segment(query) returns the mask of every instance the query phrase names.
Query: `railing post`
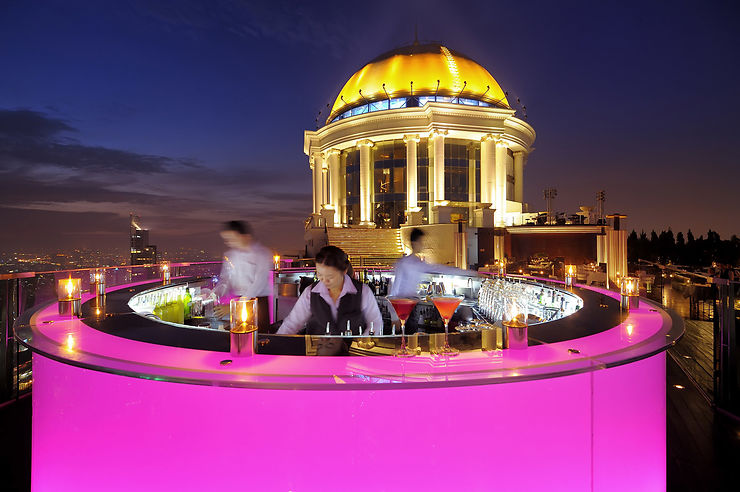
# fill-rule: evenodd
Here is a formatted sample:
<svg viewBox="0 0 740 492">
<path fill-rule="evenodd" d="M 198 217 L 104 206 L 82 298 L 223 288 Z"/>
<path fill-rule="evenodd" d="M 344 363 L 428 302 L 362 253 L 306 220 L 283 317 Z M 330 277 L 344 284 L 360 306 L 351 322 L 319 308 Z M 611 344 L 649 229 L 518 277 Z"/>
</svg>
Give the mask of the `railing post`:
<svg viewBox="0 0 740 492">
<path fill-rule="evenodd" d="M 715 294 L 713 323 L 714 339 L 714 391 L 716 407 L 737 415 L 740 413 L 740 398 L 738 384 L 739 384 L 737 370 L 738 358 L 736 324 L 734 302 L 734 287 L 727 279 L 714 279 L 713 290 Z"/>
</svg>

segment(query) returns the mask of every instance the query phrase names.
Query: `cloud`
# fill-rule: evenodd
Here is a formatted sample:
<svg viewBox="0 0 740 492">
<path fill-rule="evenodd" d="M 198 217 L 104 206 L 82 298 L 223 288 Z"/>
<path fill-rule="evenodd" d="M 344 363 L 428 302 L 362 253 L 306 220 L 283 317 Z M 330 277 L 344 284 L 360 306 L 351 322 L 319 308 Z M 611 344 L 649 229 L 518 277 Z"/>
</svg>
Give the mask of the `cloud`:
<svg viewBox="0 0 740 492">
<path fill-rule="evenodd" d="M 67 138 L 65 134 L 77 131 L 66 122 L 37 111 L 0 109 L 0 212 L 7 227 L 0 228 L 0 243 L 10 238 L 8 234 L 21 229 L 30 214 L 66 217 L 77 215 L 84 224 L 73 230 L 106 230 L 105 220 L 125 223 L 130 212 L 136 211 L 160 239 L 206 235 L 218 228 L 220 222 L 234 218 L 250 220 L 266 237 L 274 238 L 272 246 L 284 244 L 294 248 L 302 233 L 302 220 L 310 213 L 311 193 L 306 191 L 293 193 L 285 190 L 310 190 L 310 180 L 307 173 L 280 174 L 272 167 L 257 166 L 218 170 L 190 159 L 145 154 L 91 145 Z M 69 222 L 54 233 L 53 220 L 45 219 L 50 233 L 70 235 Z"/>
</svg>

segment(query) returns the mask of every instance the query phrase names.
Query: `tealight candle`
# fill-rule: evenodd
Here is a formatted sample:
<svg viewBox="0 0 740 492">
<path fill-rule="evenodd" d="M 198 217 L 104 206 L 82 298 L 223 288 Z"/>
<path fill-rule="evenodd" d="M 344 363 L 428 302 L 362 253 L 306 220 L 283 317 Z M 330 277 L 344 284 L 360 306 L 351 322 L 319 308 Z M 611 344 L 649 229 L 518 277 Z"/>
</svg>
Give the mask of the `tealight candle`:
<svg viewBox="0 0 740 492">
<path fill-rule="evenodd" d="M 576 276 L 577 271 L 576 266 L 571 264 L 572 265 L 565 265 L 565 283 L 566 287 L 572 287 L 573 283 L 573 280 Z"/>
<path fill-rule="evenodd" d="M 64 315 L 81 316 L 81 278 L 71 278 L 58 280 L 57 295 L 59 303 L 59 314 Z"/>
<path fill-rule="evenodd" d="M 622 277 L 620 280 L 620 292 L 621 294 L 620 305 L 622 309 L 627 310 L 634 309 L 639 307 L 639 279 L 636 277 Z"/>
<path fill-rule="evenodd" d="M 257 327 L 256 323 L 257 315 L 257 298 L 253 298 L 239 297 L 230 300 L 230 350 L 232 356 L 249 356 L 255 353 L 257 336 Z"/>
</svg>

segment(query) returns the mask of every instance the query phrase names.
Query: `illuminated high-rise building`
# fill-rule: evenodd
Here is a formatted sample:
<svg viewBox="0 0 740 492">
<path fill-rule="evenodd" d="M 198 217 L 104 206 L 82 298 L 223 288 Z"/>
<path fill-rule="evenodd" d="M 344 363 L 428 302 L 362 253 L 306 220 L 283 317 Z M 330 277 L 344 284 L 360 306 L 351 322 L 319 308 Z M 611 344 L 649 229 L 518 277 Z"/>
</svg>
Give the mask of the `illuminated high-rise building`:
<svg viewBox="0 0 740 492">
<path fill-rule="evenodd" d="M 153 264 L 157 262 L 157 249 L 155 245 L 149 244 L 149 229 L 143 229 L 140 225 L 140 217 L 132 213 L 130 215 L 130 243 L 131 265 L 138 265 Z"/>
</svg>

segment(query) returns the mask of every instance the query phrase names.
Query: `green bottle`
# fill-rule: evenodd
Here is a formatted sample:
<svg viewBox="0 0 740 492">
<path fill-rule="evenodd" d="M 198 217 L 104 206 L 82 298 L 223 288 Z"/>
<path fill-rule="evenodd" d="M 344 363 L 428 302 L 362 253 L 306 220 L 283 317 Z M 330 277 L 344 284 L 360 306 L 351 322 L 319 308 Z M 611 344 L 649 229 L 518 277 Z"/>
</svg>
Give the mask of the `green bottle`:
<svg viewBox="0 0 740 492">
<path fill-rule="evenodd" d="M 185 292 L 185 294 L 183 299 L 184 307 L 184 319 L 190 319 L 191 315 L 191 311 L 192 297 L 190 293 L 190 289 L 186 287 Z"/>
</svg>

